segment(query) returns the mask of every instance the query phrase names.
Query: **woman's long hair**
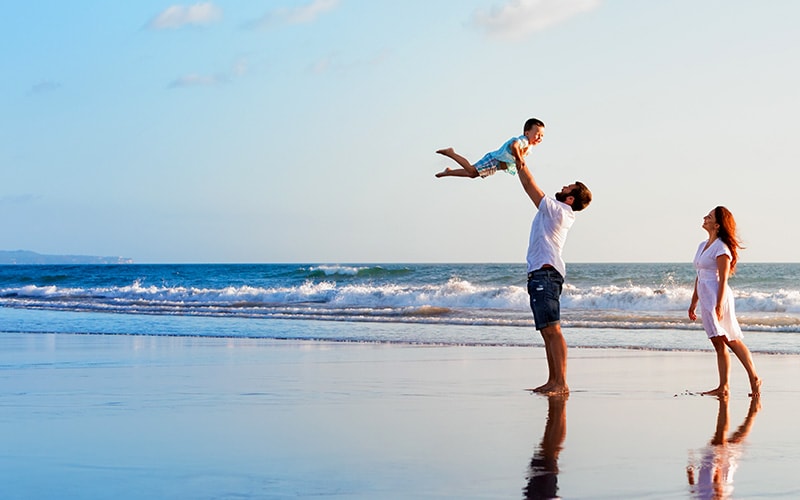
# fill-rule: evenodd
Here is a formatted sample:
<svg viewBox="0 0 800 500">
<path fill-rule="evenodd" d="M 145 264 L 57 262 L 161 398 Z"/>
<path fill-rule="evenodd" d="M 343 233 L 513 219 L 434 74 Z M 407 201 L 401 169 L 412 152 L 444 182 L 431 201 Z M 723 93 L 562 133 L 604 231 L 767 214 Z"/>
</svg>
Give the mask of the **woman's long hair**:
<svg viewBox="0 0 800 500">
<path fill-rule="evenodd" d="M 714 211 L 716 222 L 719 226 L 717 235 L 728 247 L 732 255 L 730 271 L 732 275 L 735 271 L 738 258 L 738 249 L 743 248 L 736 230 L 736 222 L 731 212 L 725 206 L 716 206 Z"/>
</svg>

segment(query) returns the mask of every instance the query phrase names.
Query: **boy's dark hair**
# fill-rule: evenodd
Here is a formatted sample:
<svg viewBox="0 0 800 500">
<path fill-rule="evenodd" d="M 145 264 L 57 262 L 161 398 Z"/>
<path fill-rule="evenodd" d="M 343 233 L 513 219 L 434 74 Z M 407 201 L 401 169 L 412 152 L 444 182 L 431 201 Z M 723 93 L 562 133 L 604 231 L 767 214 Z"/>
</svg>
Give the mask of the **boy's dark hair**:
<svg viewBox="0 0 800 500">
<path fill-rule="evenodd" d="M 545 124 L 540 120 L 535 118 L 531 118 L 526 121 L 524 125 L 523 132 L 526 132 L 535 126 L 537 126 L 543 128 L 545 127 Z"/>
<path fill-rule="evenodd" d="M 587 207 L 592 202 L 592 194 L 586 185 L 578 181 L 575 181 L 576 187 L 568 194 L 574 197 L 574 200 L 571 206 L 572 206 L 573 211 L 580 211 Z"/>
</svg>

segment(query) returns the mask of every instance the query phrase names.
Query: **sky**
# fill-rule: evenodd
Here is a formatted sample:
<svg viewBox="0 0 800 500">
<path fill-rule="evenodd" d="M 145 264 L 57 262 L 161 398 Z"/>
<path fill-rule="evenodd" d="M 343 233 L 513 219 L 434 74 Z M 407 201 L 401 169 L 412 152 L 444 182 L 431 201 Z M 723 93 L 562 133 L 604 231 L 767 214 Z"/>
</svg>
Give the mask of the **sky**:
<svg viewBox="0 0 800 500">
<path fill-rule="evenodd" d="M 567 262 L 689 262 L 703 238 L 702 217 L 717 205 L 726 205 L 736 217 L 744 246 L 740 262 L 800 262 L 798 218 L 800 107 L 800 1 L 717 0 L 418 0 L 264 0 L 173 3 L 159 0 L 44 2 L 3 0 L 0 21 L 0 250 L 29 250 L 46 254 L 124 256 L 140 263 L 278 263 L 524 262 L 534 207 L 516 177 L 502 172 L 485 179 L 434 178 L 434 173 L 454 164 L 434 151 L 451 146 L 473 162 L 522 131 L 524 120 L 535 116 L 546 123 L 545 138 L 526 159 L 538 183 L 549 195 L 578 179 L 593 191 L 594 203 L 578 215 L 563 252 Z"/>
</svg>

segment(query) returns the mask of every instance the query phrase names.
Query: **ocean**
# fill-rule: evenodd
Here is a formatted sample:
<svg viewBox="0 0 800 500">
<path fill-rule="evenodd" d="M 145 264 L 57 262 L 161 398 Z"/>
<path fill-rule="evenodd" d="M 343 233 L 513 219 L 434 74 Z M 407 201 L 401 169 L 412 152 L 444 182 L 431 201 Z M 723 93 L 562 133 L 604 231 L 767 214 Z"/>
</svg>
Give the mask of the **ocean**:
<svg viewBox="0 0 800 500">
<path fill-rule="evenodd" d="M 159 265 L 129 264 L 121 265 L 0 265 L 0 332 L 59 334 L 202 336 L 448 345 L 540 345 L 542 341 L 534 329 L 528 302 L 524 264 L 189 264 Z M 688 321 L 687 314 L 695 274 L 690 263 L 576 264 L 569 264 L 562 299 L 562 324 L 570 346 L 690 350 L 711 348 L 699 322 Z M 800 264 L 772 264 L 742 263 L 730 281 L 735 297 L 737 315 L 746 335 L 746 342 L 754 352 L 800 353 Z"/>
</svg>

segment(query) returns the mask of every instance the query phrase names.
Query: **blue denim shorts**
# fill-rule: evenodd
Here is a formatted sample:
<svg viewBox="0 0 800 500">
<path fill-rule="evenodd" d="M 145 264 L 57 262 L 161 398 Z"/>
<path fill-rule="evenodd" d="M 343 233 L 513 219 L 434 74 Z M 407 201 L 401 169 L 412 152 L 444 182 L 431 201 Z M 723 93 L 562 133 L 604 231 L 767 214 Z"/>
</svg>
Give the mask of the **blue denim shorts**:
<svg viewBox="0 0 800 500">
<path fill-rule="evenodd" d="M 562 290 L 564 280 L 558 271 L 552 268 L 543 268 L 528 273 L 528 280 L 527 284 L 530 301 L 530 306 L 534 317 L 536 330 L 540 330 L 546 327 L 560 322 L 560 297 Z"/>
</svg>

